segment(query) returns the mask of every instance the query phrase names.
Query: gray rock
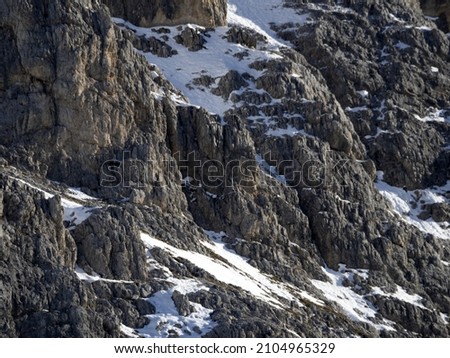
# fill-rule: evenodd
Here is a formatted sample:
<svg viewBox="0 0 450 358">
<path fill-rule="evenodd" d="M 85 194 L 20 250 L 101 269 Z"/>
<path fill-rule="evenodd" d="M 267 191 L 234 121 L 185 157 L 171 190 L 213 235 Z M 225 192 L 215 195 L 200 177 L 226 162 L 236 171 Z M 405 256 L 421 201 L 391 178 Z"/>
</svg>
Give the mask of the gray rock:
<svg viewBox="0 0 450 358">
<path fill-rule="evenodd" d="M 195 310 L 190 303 L 189 300 L 186 295 L 181 294 L 179 291 L 175 290 L 172 295 L 172 299 L 180 315 L 185 316 L 187 316 L 194 312 L 195 312 Z"/>
<path fill-rule="evenodd" d="M 181 24 L 194 23 L 202 26 L 209 27 L 222 26 L 226 24 L 227 4 L 226 0 L 184 0 L 182 1 L 176 0 L 100 0 L 108 6 L 113 16 L 124 18 L 128 20 L 136 25 L 144 27 L 161 26 L 172 26 Z"/>
<path fill-rule="evenodd" d="M 194 28 L 189 27 L 185 27 L 180 34 L 174 37 L 175 41 L 179 44 L 181 44 L 189 49 L 189 51 L 198 51 L 205 48 L 204 43 L 205 45 L 206 41 L 204 37 L 206 33 Z"/>
</svg>

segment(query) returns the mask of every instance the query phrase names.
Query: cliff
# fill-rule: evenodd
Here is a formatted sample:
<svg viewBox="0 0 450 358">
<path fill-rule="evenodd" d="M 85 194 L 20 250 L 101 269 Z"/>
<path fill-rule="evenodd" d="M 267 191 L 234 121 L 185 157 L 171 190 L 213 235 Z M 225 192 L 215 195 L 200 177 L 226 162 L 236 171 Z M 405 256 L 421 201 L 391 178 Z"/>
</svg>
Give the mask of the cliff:
<svg viewBox="0 0 450 358">
<path fill-rule="evenodd" d="M 158 0 L 102 0 L 102 2 L 108 6 L 112 15 L 118 17 L 126 19 L 136 25 L 145 27 L 158 26 L 170 26 L 191 23 L 207 27 L 223 26 L 226 24 L 227 2 L 224 0 Z"/>
<path fill-rule="evenodd" d="M 293 1 L 229 0 L 230 26 L 208 27 L 225 24 L 225 2 L 110 1 L 86 0 L 3 0 L 0 4 L 0 266 L 0 337 L 308 337 L 448 337 L 450 251 L 447 243 L 450 236 L 450 78 L 448 37 L 410 1 Z M 145 28 L 135 26 L 181 24 L 175 27 Z M 188 27 L 184 22 L 195 22 L 209 28 Z M 111 18 L 111 14 L 135 23 Z"/>
</svg>

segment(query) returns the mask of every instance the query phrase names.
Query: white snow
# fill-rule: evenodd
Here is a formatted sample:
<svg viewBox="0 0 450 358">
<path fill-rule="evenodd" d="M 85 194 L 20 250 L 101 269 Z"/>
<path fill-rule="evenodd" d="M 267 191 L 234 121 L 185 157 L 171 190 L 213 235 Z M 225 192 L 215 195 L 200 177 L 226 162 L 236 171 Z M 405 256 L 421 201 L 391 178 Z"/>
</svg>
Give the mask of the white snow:
<svg viewBox="0 0 450 358">
<path fill-rule="evenodd" d="M 387 130 L 383 130 L 378 127 L 377 128 L 377 133 L 374 135 L 366 135 L 365 138 L 368 139 L 372 138 L 376 138 L 381 135 L 385 133 L 391 134 L 395 134 L 396 132 L 391 131 Z"/>
<path fill-rule="evenodd" d="M 449 324 L 449 316 L 448 314 L 440 313 L 440 316 L 441 318 L 445 324 Z"/>
<path fill-rule="evenodd" d="M 226 248 L 226 244 L 221 240 L 226 236 L 224 232 L 218 233 L 205 230 L 205 232 L 209 237 L 213 243 L 206 242 L 202 242 L 202 244 L 239 270 L 248 276 L 262 288 L 273 295 L 284 298 L 290 302 L 297 301 L 297 305 L 299 307 L 304 306 L 298 300 L 299 297 L 320 306 L 324 305 L 322 301 L 311 294 L 298 288 L 286 283 L 276 282 L 267 275 L 262 273 L 256 268 L 248 263 L 248 259 L 239 255 L 234 251 Z"/>
<path fill-rule="evenodd" d="M 204 231 L 210 237 L 211 242 L 202 241 L 202 244 L 216 256 L 214 258 L 195 252 L 183 250 L 156 239 L 145 233 L 141 233 L 141 238 L 149 250 L 155 247 L 162 248 L 174 256 L 183 258 L 189 261 L 198 267 L 206 271 L 220 281 L 226 284 L 236 286 L 248 292 L 257 298 L 278 308 L 285 308 L 289 307 L 291 303 L 296 301 L 299 307 L 303 306 L 299 301 L 304 299 L 320 305 L 321 301 L 306 292 L 289 285 L 275 281 L 267 275 L 263 274 L 256 268 L 247 263 L 248 259 L 242 257 L 225 247 L 225 243 L 220 239 L 225 235 L 222 233 L 217 233 L 210 231 Z"/>
<path fill-rule="evenodd" d="M 101 277 L 96 273 L 95 272 L 91 275 L 87 274 L 81 267 L 77 266 L 76 265 L 75 272 L 76 276 L 77 275 L 78 279 L 82 281 L 86 281 L 90 283 L 94 282 L 99 281 L 114 283 L 133 283 L 133 281 L 118 280 L 110 279 L 106 279 Z"/>
<path fill-rule="evenodd" d="M 417 26 L 416 29 L 423 31 L 431 31 L 432 29 L 431 27 L 424 25 L 420 25 L 422 26 Z"/>
<path fill-rule="evenodd" d="M 70 226 L 78 225 L 87 219 L 91 215 L 93 210 L 97 209 L 99 207 L 90 207 L 62 198 L 61 202 L 64 209 L 64 220 L 70 222 Z"/>
<path fill-rule="evenodd" d="M 202 50 L 195 52 L 190 51 L 182 45 L 176 43 L 173 37 L 180 32 L 176 27 L 167 27 L 171 32 L 168 36 L 167 44 L 179 53 L 169 58 L 161 58 L 150 53 L 143 53 L 147 60 L 161 69 L 167 79 L 188 98 L 191 105 L 202 107 L 211 113 L 222 116 L 228 110 L 239 105 L 211 93 L 211 89 L 193 84 L 193 80 L 203 75 L 211 76 L 217 83 L 218 79 L 231 70 L 241 73 L 247 73 L 256 78 L 260 77 L 262 73 L 248 66 L 257 60 L 266 60 L 280 58 L 279 52 L 280 48 L 286 46 L 284 42 L 277 38 L 276 32 L 271 29 L 271 24 L 291 22 L 300 26 L 310 21 L 309 14 L 299 14 L 295 9 L 285 8 L 283 0 L 247 0 L 243 1 L 232 0 L 228 2 L 228 23 L 249 28 L 266 37 L 267 43 L 255 49 L 250 49 L 238 44 L 230 43 L 223 37 L 230 28 L 226 27 L 219 27 L 208 33 L 207 41 Z M 161 37 L 165 35 L 154 32 L 149 29 L 137 27 L 122 19 L 112 18 L 116 24 L 130 28 L 138 35 Z M 183 99 L 178 99 L 178 105 L 188 105 Z M 249 80 L 249 89 L 256 91 L 253 83 Z M 244 58 L 239 58 L 234 55 L 245 52 Z M 186 25 L 195 29 L 200 27 L 192 25 Z M 160 92 L 159 97 L 168 95 Z"/>
<path fill-rule="evenodd" d="M 359 112 L 368 110 L 368 107 L 366 106 L 359 106 L 357 107 L 347 107 L 346 106 L 345 111 L 350 112 Z"/>
<path fill-rule="evenodd" d="M 139 338 L 141 337 L 137 334 L 135 329 L 129 327 L 124 325 L 125 324 L 121 324 L 120 326 L 120 330 L 126 337 L 131 338 Z"/>
<path fill-rule="evenodd" d="M 297 135 L 309 136 L 304 130 L 300 130 L 295 128 L 291 125 L 288 125 L 287 128 L 270 128 L 264 133 L 268 136 L 279 137 L 289 136 L 288 137 L 298 136 Z"/>
<path fill-rule="evenodd" d="M 256 161 L 263 170 L 263 174 L 264 173 L 274 178 L 283 184 L 287 184 L 287 181 L 285 176 L 284 175 L 280 175 L 275 167 L 268 164 L 264 158 L 261 155 L 257 154 L 255 158 Z"/>
<path fill-rule="evenodd" d="M 348 317 L 355 321 L 364 322 L 368 323 L 374 326 L 378 329 L 391 330 L 395 330 L 390 326 L 390 322 L 385 320 L 383 324 L 374 323 L 373 320 L 378 310 L 367 300 L 362 296 L 353 291 L 350 287 L 345 287 L 343 283 L 345 279 L 352 281 L 355 274 L 359 275 L 363 278 L 367 278 L 367 271 L 365 270 L 352 270 L 346 269 L 345 265 L 340 265 L 339 271 L 334 271 L 328 268 L 321 268 L 331 282 L 326 282 L 318 280 L 311 280 L 312 284 L 317 288 L 322 291 L 326 299 L 336 303 Z"/>
<path fill-rule="evenodd" d="M 270 45 L 283 47 L 285 44 L 280 38 L 279 40 L 276 32 L 271 29 L 271 24 L 281 24 L 292 23 L 298 26 L 304 25 L 310 21 L 312 21 L 309 13 L 300 14 L 294 9 L 284 7 L 284 0 L 228 0 L 228 23 L 250 28 L 259 33 L 267 37 Z"/>
<path fill-rule="evenodd" d="M 367 98 L 369 96 L 369 92 L 366 90 L 360 90 L 362 91 L 357 91 L 357 94 L 362 97 L 365 98 Z"/>
<path fill-rule="evenodd" d="M 148 315 L 150 322 L 146 327 L 137 330 L 141 336 L 149 338 L 164 338 L 169 336 L 170 332 L 176 332 L 179 337 L 184 338 L 198 338 L 210 331 L 217 325 L 210 317 L 212 311 L 195 302 L 190 302 L 190 305 L 194 308 L 194 312 L 186 316 L 180 315 L 172 299 L 173 291 L 177 291 L 183 294 L 187 294 L 201 290 L 209 290 L 197 281 L 192 279 L 183 280 L 172 278 L 168 280 L 175 285 L 171 289 L 160 291 L 151 296 L 148 301 L 153 304 L 156 310 L 155 314 Z"/>
<path fill-rule="evenodd" d="M 86 220 L 91 214 L 93 210 L 97 209 L 99 207 L 86 206 L 72 200 L 67 199 L 63 197 L 61 199 L 61 204 L 64 210 L 64 220 L 69 221 L 71 226 L 79 224 Z M 80 200 L 97 200 L 81 192 L 76 189 L 69 189 L 69 193 L 66 194 Z M 39 191 L 43 193 L 46 199 L 50 199 L 56 195 L 44 190 L 21 179 L 13 177 L 16 180 L 21 183 Z"/>
<path fill-rule="evenodd" d="M 406 302 L 423 309 L 428 310 L 425 306 L 421 303 L 423 299 L 420 295 L 416 294 L 411 294 L 407 293 L 405 289 L 397 285 L 397 289 L 395 293 L 387 293 L 383 291 L 380 287 L 372 287 L 372 294 L 380 295 L 382 296 L 394 298 Z"/>
<path fill-rule="evenodd" d="M 223 260 L 229 264 L 237 271 L 251 279 L 263 291 L 265 295 L 273 296 L 274 295 L 284 298 L 289 301 L 296 301 L 295 297 L 280 285 L 281 284 L 276 283 L 266 275 L 262 274 L 258 269 L 247 263 L 248 259 L 244 258 L 233 251 L 226 248 L 226 244 L 221 239 L 226 235 L 223 233 L 217 233 L 210 231 L 204 231 L 211 239 L 212 243 L 203 241 L 202 244 L 217 255 L 224 259 Z"/>
<path fill-rule="evenodd" d="M 400 23 L 404 23 L 406 21 L 402 20 L 393 14 L 391 12 L 389 15 L 391 19 L 395 21 L 396 22 Z"/>
<path fill-rule="evenodd" d="M 450 230 L 449 223 L 437 223 L 430 219 L 426 220 L 422 220 L 418 217 L 421 212 L 421 205 L 437 203 L 442 203 L 449 200 L 445 198 L 444 194 L 450 190 L 450 182 L 445 186 L 439 188 L 409 191 L 397 187 L 391 186 L 383 181 L 383 172 L 378 172 L 378 178 L 375 186 L 378 190 L 391 204 L 394 212 L 400 215 L 406 223 L 413 225 L 422 231 L 443 239 L 450 239 Z M 412 205 L 417 205 L 416 209 Z"/>
<path fill-rule="evenodd" d="M 417 115 L 414 115 L 415 118 L 420 121 L 425 122 L 430 122 L 428 121 L 437 122 L 449 122 L 450 124 L 450 116 L 445 116 L 445 110 L 441 109 L 431 108 L 429 108 L 425 117 L 421 117 Z"/>
<path fill-rule="evenodd" d="M 94 200 L 98 200 L 97 198 L 90 196 L 81 191 L 81 189 L 79 188 L 68 188 L 68 192 L 66 192 L 68 196 L 73 197 L 71 198 L 77 199 L 83 201 Z"/>
<path fill-rule="evenodd" d="M 159 247 L 166 250 L 174 256 L 183 258 L 189 261 L 198 267 L 206 271 L 218 280 L 227 284 L 237 286 L 263 300 L 267 300 L 275 304 L 280 305 L 279 301 L 272 297 L 246 274 L 238 270 L 234 267 L 220 260 L 217 260 L 202 254 L 194 252 L 179 249 L 159 240 L 153 238 L 146 234 L 141 234 L 142 239 L 149 249 L 155 247 Z"/>
<path fill-rule="evenodd" d="M 256 78 L 262 74 L 248 66 L 256 60 L 279 58 L 280 57 L 271 51 L 244 48 L 242 45 L 231 43 L 222 38 L 228 30 L 228 27 L 220 27 L 209 33 L 210 37 L 206 38 L 207 42 L 204 49 L 194 52 L 177 43 L 173 38 L 180 31 L 175 27 L 168 27 L 171 31 L 167 43 L 179 53 L 169 58 L 161 58 L 151 53 L 142 53 L 150 63 L 159 67 L 169 81 L 189 99 L 190 104 L 204 108 L 211 113 L 222 115 L 234 105 L 231 101 L 225 100 L 219 96 L 212 94 L 208 88 L 194 85 L 193 80 L 203 75 L 209 76 L 216 80 L 232 70 L 242 73 L 247 73 Z M 127 22 L 122 21 L 126 26 L 140 34 L 148 36 L 164 36 L 153 32 L 149 29 L 139 28 Z M 233 55 L 241 53 L 245 50 L 249 54 L 241 60 Z M 187 105 L 185 101 L 178 99 L 178 104 Z M 116 23 L 120 22 L 116 18 Z"/>
<path fill-rule="evenodd" d="M 38 191 L 43 193 L 45 198 L 45 199 L 49 199 L 53 197 L 55 195 L 50 193 L 28 182 L 27 182 L 22 179 L 14 177 L 12 177 L 12 178 L 21 183 L 25 185 Z"/>
</svg>

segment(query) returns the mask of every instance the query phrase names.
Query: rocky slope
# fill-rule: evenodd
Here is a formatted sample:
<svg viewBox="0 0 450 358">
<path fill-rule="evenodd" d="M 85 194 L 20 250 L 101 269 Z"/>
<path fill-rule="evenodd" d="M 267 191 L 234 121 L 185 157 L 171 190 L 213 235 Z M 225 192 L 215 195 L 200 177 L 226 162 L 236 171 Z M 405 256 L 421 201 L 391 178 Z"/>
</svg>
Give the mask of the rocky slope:
<svg viewBox="0 0 450 358">
<path fill-rule="evenodd" d="M 0 4 L 0 131 L 0 232 L 0 335 L 11 337 L 105 337 L 128 336 L 157 337 L 350 337 L 449 337 L 450 187 L 450 90 L 449 39 L 440 20 L 425 17 L 417 1 L 233 1 L 163 2 L 79 0 L 58 1 L 5 1 Z M 421 3 L 428 16 L 434 6 Z"/>
<path fill-rule="evenodd" d="M 431 16 L 433 17 L 437 17 L 437 25 L 445 32 L 450 32 L 450 3 L 446 0 L 421 0 L 420 3 L 421 6 L 425 15 Z"/>
</svg>

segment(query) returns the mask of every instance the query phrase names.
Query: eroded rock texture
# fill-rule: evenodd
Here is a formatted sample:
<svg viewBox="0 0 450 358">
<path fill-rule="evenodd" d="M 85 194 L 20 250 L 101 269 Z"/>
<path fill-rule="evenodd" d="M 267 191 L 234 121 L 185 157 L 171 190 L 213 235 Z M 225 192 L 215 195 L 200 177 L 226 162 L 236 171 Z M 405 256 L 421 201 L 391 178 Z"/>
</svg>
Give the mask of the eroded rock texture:
<svg viewBox="0 0 450 358">
<path fill-rule="evenodd" d="M 272 10 L 253 8 L 258 11 L 290 11 L 299 21 L 262 24 L 263 12 L 258 18 L 260 28 L 236 22 L 227 27 L 207 29 L 176 25 L 191 22 L 207 27 L 225 25 L 226 1 L 6 1 L 0 2 L 0 228 L 0 335 L 7 337 L 115 337 L 133 334 L 142 336 L 273 337 L 381 337 L 448 336 L 450 252 L 447 244 L 449 221 L 449 100 L 450 96 L 449 39 L 434 23 L 424 17 L 417 1 L 285 1 Z M 161 301 L 179 321 L 172 326 L 155 315 Z M 147 32 L 110 18 L 110 13 L 138 26 L 158 26 Z M 203 312 L 203 326 L 189 325 L 190 314 Z M 354 312 L 340 301 L 351 296 Z M 220 113 L 207 106 L 217 104 L 227 107 Z M 212 64 L 192 61 L 193 54 Z M 189 95 L 203 103 L 189 103 Z M 188 81 L 181 85 L 177 74 Z M 213 72 L 224 65 L 222 73 Z"/>
<path fill-rule="evenodd" d="M 113 16 L 124 18 L 136 25 L 145 27 L 156 26 L 170 26 L 182 24 L 191 23 L 207 27 L 222 26 L 226 24 L 227 1 L 223 0 L 140 0 L 102 0 L 102 2 L 108 6 Z"/>
</svg>

